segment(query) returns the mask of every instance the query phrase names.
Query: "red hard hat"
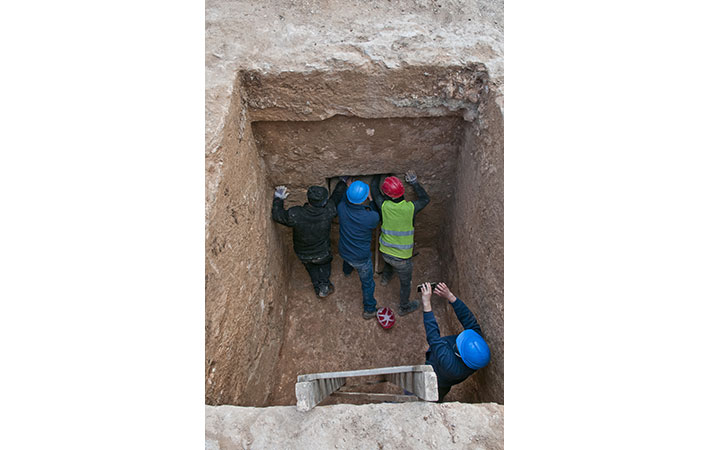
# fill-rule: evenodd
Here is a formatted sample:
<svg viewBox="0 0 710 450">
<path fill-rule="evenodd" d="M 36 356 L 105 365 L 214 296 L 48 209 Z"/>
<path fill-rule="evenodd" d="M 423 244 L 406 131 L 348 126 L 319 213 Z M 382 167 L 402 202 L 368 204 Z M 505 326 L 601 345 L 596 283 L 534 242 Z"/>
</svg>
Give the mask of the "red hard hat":
<svg viewBox="0 0 710 450">
<path fill-rule="evenodd" d="M 400 197 L 404 195 L 404 187 L 399 178 L 392 176 L 386 178 L 382 186 L 383 193 L 390 197 L 394 199 Z"/>
<path fill-rule="evenodd" d="M 383 307 L 377 310 L 377 319 L 380 324 L 383 328 L 388 329 L 394 325 L 395 321 L 395 317 L 393 311 L 387 307 Z"/>
</svg>

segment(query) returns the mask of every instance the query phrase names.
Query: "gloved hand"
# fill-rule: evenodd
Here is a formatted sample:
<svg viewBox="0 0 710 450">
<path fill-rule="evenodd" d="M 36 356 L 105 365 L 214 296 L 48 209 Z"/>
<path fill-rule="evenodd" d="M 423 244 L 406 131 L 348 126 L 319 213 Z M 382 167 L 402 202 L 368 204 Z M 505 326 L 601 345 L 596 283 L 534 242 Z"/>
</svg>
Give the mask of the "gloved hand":
<svg viewBox="0 0 710 450">
<path fill-rule="evenodd" d="M 417 177 L 416 173 L 412 170 L 411 170 L 407 172 L 405 176 L 405 181 L 410 184 L 413 184 L 417 182 Z"/>
<path fill-rule="evenodd" d="M 288 197 L 289 193 L 287 192 L 287 188 L 284 186 L 277 186 L 275 189 L 274 197 L 277 198 L 284 200 Z"/>
</svg>

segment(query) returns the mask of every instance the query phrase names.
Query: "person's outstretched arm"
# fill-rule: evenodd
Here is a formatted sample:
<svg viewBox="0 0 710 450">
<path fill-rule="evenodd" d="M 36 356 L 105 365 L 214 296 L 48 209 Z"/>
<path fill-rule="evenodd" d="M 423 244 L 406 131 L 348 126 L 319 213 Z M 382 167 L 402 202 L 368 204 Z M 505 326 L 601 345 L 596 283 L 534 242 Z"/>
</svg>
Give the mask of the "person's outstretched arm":
<svg viewBox="0 0 710 450">
<path fill-rule="evenodd" d="M 440 334 L 437 322 L 431 308 L 431 285 L 428 283 L 424 283 L 422 290 L 422 308 L 424 316 L 424 322 L 427 340 L 431 346 L 431 341 L 440 338 Z"/>
<path fill-rule="evenodd" d="M 332 201 L 334 206 L 338 205 L 342 199 L 346 191 L 348 186 L 345 181 L 350 177 L 341 177 L 340 181 L 337 184 L 329 200 Z"/>
<path fill-rule="evenodd" d="M 381 174 L 377 174 L 372 177 L 370 184 L 370 191 L 371 197 L 374 203 L 377 208 L 377 210 L 381 212 L 382 204 L 385 200 L 384 196 L 380 193 L 381 178 Z"/>
<path fill-rule="evenodd" d="M 445 339 L 441 337 L 437 322 L 431 307 L 431 296 L 432 292 L 430 283 L 425 283 L 422 290 L 422 300 L 423 318 L 427 341 L 431 351 L 440 367 L 446 370 L 454 366 L 454 360 L 455 356 L 450 349 Z"/>
<path fill-rule="evenodd" d="M 441 297 L 446 298 L 452 306 L 459 321 L 462 325 L 464 329 L 472 329 L 482 336 L 482 331 L 475 317 L 468 307 L 450 291 L 447 285 L 443 282 L 438 284 L 434 292 L 436 294 Z"/>
<path fill-rule="evenodd" d="M 416 174 L 413 170 L 409 170 L 405 176 L 405 180 L 411 185 L 415 191 L 417 198 L 413 203 L 415 208 L 414 211 L 414 216 L 420 211 L 430 202 L 430 198 L 421 184 L 419 184 L 418 179 Z"/>
<path fill-rule="evenodd" d="M 289 195 L 285 186 L 277 186 L 275 190 L 274 196 L 272 204 L 272 218 L 277 222 L 287 226 L 293 226 L 293 222 L 292 224 L 287 210 L 284 209 L 284 201 Z"/>
</svg>

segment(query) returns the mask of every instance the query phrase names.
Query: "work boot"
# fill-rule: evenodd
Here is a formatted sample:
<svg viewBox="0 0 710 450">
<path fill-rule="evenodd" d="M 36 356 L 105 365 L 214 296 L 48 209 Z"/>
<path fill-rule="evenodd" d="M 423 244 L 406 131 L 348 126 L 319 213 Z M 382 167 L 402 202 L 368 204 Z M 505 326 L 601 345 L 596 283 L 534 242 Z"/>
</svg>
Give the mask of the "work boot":
<svg viewBox="0 0 710 450">
<path fill-rule="evenodd" d="M 371 312 L 364 311 L 362 315 L 363 319 L 368 320 L 373 318 L 376 317 L 378 308 L 376 306 L 376 309 Z"/>
<path fill-rule="evenodd" d="M 321 289 L 318 295 L 319 297 L 324 298 L 331 294 L 335 291 L 333 284 L 329 282 L 328 286 L 324 288 L 321 288 Z"/>
<path fill-rule="evenodd" d="M 413 312 L 419 308 L 420 304 L 418 300 L 413 300 L 415 301 L 411 301 L 406 305 L 404 306 L 400 305 L 398 312 L 399 316 L 404 316 L 412 312 Z"/>
</svg>

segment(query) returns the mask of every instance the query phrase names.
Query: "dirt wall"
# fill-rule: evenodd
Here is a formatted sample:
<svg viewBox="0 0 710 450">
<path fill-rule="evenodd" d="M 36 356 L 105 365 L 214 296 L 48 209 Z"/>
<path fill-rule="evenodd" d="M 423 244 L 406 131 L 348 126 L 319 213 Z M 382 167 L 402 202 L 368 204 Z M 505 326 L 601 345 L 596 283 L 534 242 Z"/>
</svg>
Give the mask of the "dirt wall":
<svg viewBox="0 0 710 450">
<path fill-rule="evenodd" d="M 366 175 L 380 173 L 394 173 L 404 182 L 404 173 L 409 169 L 415 169 L 432 202 L 417 216 L 416 229 L 417 245 L 432 246 L 441 232 L 441 221 L 451 196 L 454 181 L 453 176 L 463 133 L 464 121 L 459 117 L 369 119 L 355 117 L 336 116 L 322 121 L 294 122 L 258 122 L 253 124 L 254 133 L 267 168 L 269 182 L 273 186 L 282 184 L 287 186 L 291 192 L 285 206 L 302 205 L 306 200 L 306 191 L 309 185 L 326 186 L 326 178 L 342 175 Z M 413 188 L 405 183 L 406 198 L 412 200 L 416 198 Z"/>
<path fill-rule="evenodd" d="M 249 118 L 237 80 L 221 144 L 211 156 L 212 165 L 221 167 L 221 182 L 214 202 L 209 209 L 206 236 L 205 316 L 206 320 L 205 350 L 206 404 L 225 404 L 263 406 L 274 383 L 274 372 L 282 339 L 289 270 L 286 261 L 287 244 L 271 223 L 270 213 L 272 190 L 267 181 L 266 170 L 257 150 L 248 122 Z"/>
<path fill-rule="evenodd" d="M 472 63 L 467 65 L 436 66 L 420 65 L 392 69 L 384 67 L 363 67 L 359 70 L 341 70 L 301 72 L 283 72 L 270 74 L 248 71 L 241 72 L 242 84 L 246 92 L 253 120 L 297 120 L 301 121 L 326 119 L 335 115 L 357 116 L 367 118 L 400 117 L 434 117 L 450 115 L 462 115 L 472 112 L 490 78 L 484 64 Z"/>
<path fill-rule="evenodd" d="M 493 350 L 493 363 L 471 380 L 451 391 L 451 400 L 502 402 L 502 335 L 502 120 L 498 104 L 481 102 L 490 97 L 485 69 L 475 64 L 463 67 L 431 68 L 427 66 L 388 70 L 260 74 L 242 71 L 235 81 L 229 111 L 219 140 L 210 140 L 207 150 L 206 311 L 206 403 L 265 406 L 274 398 L 278 377 L 278 366 L 285 337 L 286 310 L 292 288 L 313 295 L 308 285 L 291 286 L 291 270 L 304 270 L 292 261 L 291 230 L 273 223 L 270 213 L 274 185 L 286 184 L 292 192 L 285 206 L 303 204 L 308 185 L 326 185 L 326 178 L 344 174 L 361 175 L 392 172 L 402 178 L 405 170 L 415 168 L 432 201 L 417 218 L 416 248 L 437 248 L 442 256 L 443 277 L 477 314 Z M 407 185 L 407 199 L 414 199 L 413 189 Z M 443 316 L 438 320 L 455 323 L 455 318 Z M 337 224 L 332 245 L 337 249 Z"/>
<path fill-rule="evenodd" d="M 446 278 L 451 284 L 452 291 L 466 302 L 478 319 L 491 350 L 491 363 L 465 382 L 452 388 L 451 396 L 464 401 L 503 403 L 504 383 L 504 368 L 503 241 L 504 222 L 503 195 L 503 117 L 499 107 L 493 100 L 492 94 L 480 104 L 478 120 L 465 128 L 464 143 L 457 162 L 458 169 L 448 228 L 442 249 L 442 261 L 446 269 Z"/>
</svg>

